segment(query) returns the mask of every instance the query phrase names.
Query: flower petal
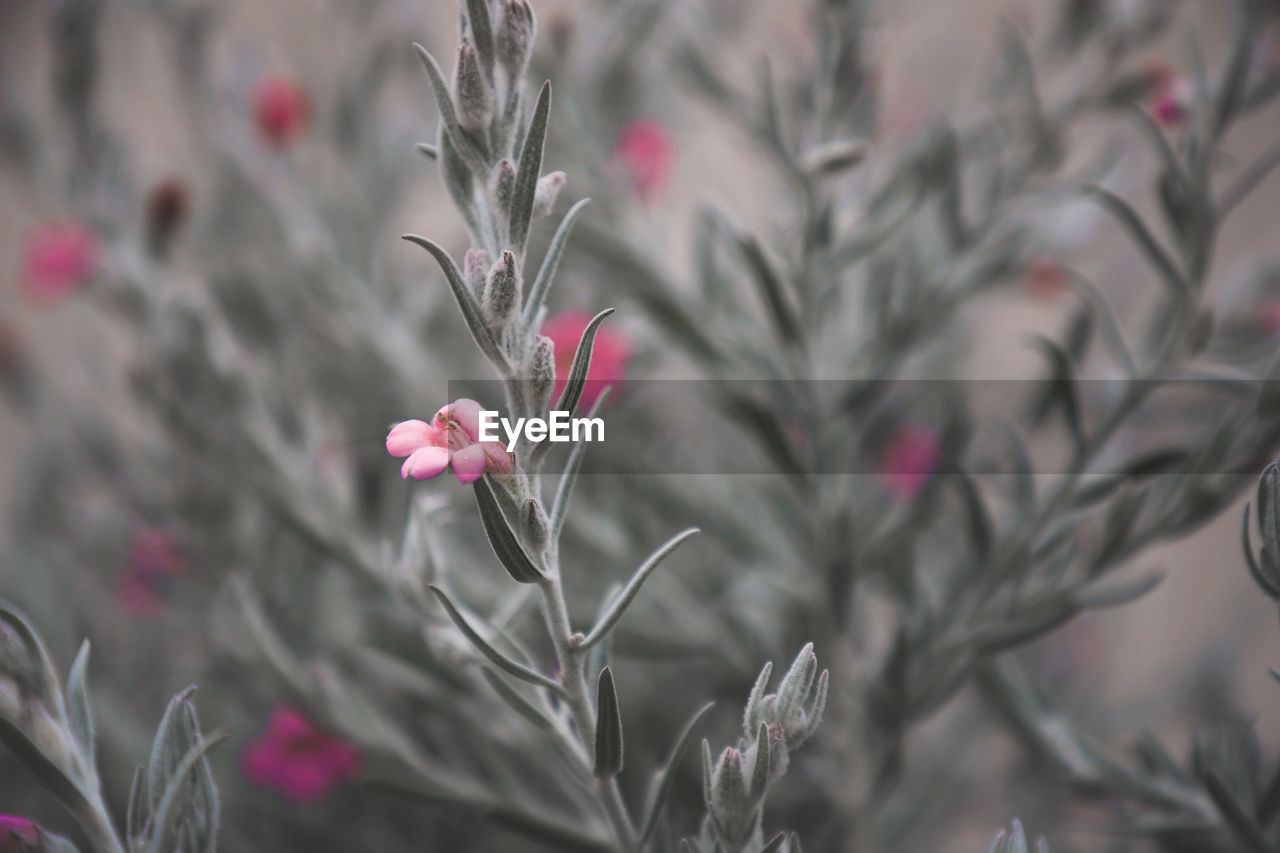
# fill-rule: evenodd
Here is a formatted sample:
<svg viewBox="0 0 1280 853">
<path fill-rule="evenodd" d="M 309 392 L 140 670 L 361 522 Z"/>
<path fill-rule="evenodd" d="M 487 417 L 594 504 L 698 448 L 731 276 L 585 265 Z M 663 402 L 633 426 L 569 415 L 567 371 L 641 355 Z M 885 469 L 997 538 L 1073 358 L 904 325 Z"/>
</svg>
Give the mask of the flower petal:
<svg viewBox="0 0 1280 853">
<path fill-rule="evenodd" d="M 460 482 L 468 484 L 473 482 L 483 475 L 487 467 L 488 459 L 481 445 L 475 444 L 453 453 L 450 460 L 455 474 Z"/>
<path fill-rule="evenodd" d="M 407 456 L 425 446 L 443 446 L 443 438 L 435 427 L 420 420 L 407 420 L 393 426 L 386 439 L 386 450 L 392 455 L 398 457 Z"/>
<path fill-rule="evenodd" d="M 406 460 L 402 467 L 402 478 L 412 477 L 418 480 L 428 479 L 441 473 L 449 465 L 449 452 L 444 448 L 433 446 L 424 446 L 413 452 Z"/>
<path fill-rule="evenodd" d="M 435 423 L 437 427 L 442 427 L 449 421 L 455 422 L 472 442 L 477 441 L 479 437 L 479 425 L 480 415 L 484 408 L 481 404 L 470 398 L 461 398 L 443 408 L 435 415 Z"/>
</svg>

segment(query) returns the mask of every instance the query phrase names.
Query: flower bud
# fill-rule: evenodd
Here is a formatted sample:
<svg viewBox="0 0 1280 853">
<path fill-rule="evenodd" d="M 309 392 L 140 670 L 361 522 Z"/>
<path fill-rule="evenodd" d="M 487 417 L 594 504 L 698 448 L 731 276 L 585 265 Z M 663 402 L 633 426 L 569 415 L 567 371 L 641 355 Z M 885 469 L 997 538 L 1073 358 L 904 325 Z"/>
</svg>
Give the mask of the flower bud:
<svg viewBox="0 0 1280 853">
<path fill-rule="evenodd" d="M 516 167 L 510 159 L 504 158 L 495 167 L 492 182 L 492 194 L 499 211 L 507 211 L 510 207 L 516 175 Z"/>
<path fill-rule="evenodd" d="M 541 177 L 536 185 L 533 209 L 534 216 L 543 216 L 548 215 L 552 212 L 557 198 L 567 179 L 564 171 L 554 171 Z"/>
<path fill-rule="evenodd" d="M 455 97 L 459 122 L 464 128 L 479 133 L 485 132 L 493 116 L 494 106 L 494 95 L 483 73 L 474 47 L 465 44 L 460 46 L 455 74 Z"/>
<path fill-rule="evenodd" d="M 488 274 L 488 269 L 490 265 L 487 253 L 480 249 L 471 248 L 466 252 L 463 263 L 465 279 L 478 299 L 482 299 Z"/>
<path fill-rule="evenodd" d="M 548 542 L 549 528 L 549 519 L 540 502 L 534 498 L 528 498 L 523 505 L 521 515 L 522 539 L 537 554 L 541 554 L 545 549 Z"/>
<path fill-rule="evenodd" d="M 707 809 L 717 838 L 723 847 L 730 850 L 740 850 L 750 840 L 757 823 L 757 813 L 763 803 L 764 790 L 755 791 L 759 757 L 759 750 L 740 742 L 739 747 L 729 747 L 722 752 L 706 783 Z M 747 772 L 753 777 L 749 783 Z"/>
<path fill-rule="evenodd" d="M 521 282 L 513 252 L 503 251 L 502 255 L 490 271 L 482 302 L 486 316 L 494 326 L 504 326 L 514 318 L 519 306 Z"/>
<path fill-rule="evenodd" d="M 529 398 L 532 410 L 536 414 L 540 414 L 549 408 L 556 381 L 556 374 L 554 340 L 544 335 L 539 337 L 529 361 L 527 374 L 530 388 Z"/>
<path fill-rule="evenodd" d="M 496 54 L 499 62 L 512 80 L 517 80 L 522 77 L 531 57 L 536 31 L 536 21 L 531 5 L 525 0 L 507 0 L 503 7 L 501 20 L 497 29 L 495 41 Z"/>
</svg>

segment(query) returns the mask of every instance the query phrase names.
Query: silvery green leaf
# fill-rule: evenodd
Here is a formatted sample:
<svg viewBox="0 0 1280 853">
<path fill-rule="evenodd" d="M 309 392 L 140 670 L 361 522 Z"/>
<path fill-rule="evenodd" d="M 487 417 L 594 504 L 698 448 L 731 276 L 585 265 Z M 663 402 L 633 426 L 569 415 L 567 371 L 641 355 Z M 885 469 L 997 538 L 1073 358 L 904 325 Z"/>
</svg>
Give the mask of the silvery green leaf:
<svg viewBox="0 0 1280 853">
<path fill-rule="evenodd" d="M 1134 209 L 1123 199 L 1106 188 L 1096 185 L 1086 185 L 1083 192 L 1094 199 L 1124 227 L 1155 268 L 1177 302 L 1184 303 L 1190 301 L 1191 289 L 1190 285 Z"/>
<path fill-rule="evenodd" d="M 656 778 L 656 784 L 645 811 L 646 815 L 642 828 L 640 839 L 642 844 L 648 841 L 655 830 L 666 803 L 667 796 L 675 780 L 679 765 L 692 740 L 693 734 L 697 726 L 714 706 L 715 702 L 707 702 L 694 712 L 678 734 Z"/>
<path fill-rule="evenodd" d="M 623 764 L 623 739 L 621 715 L 613 678 L 610 668 L 606 667 L 600 673 L 597 685 L 597 714 L 595 738 L 595 753 L 594 772 L 597 777 L 604 778 L 615 776 L 621 771 Z"/>
<path fill-rule="evenodd" d="M 788 839 L 788 833 L 785 831 L 780 831 L 773 836 L 769 840 L 761 849 L 760 853 L 778 853 L 781 849 L 783 845 Z"/>
<path fill-rule="evenodd" d="M 135 840 L 141 837 L 144 830 L 147 811 L 147 796 L 144 792 L 144 773 L 143 768 L 140 764 L 135 770 L 130 792 L 126 813 L 126 826 L 127 842 L 131 847 Z"/>
<path fill-rule="evenodd" d="M 590 365 L 595 337 L 601 323 L 615 311 L 608 307 L 595 316 L 586 326 L 581 336 L 567 377 L 565 386 L 555 407 L 557 411 L 574 412 L 584 390 Z"/>
<path fill-rule="evenodd" d="M 510 576 L 519 583 L 536 583 L 544 579 L 544 573 L 532 560 L 524 549 L 502 510 L 486 476 L 475 481 L 473 486 L 486 535 L 495 554 Z"/>
<path fill-rule="evenodd" d="M 438 135 L 438 143 L 436 148 L 442 181 L 450 198 L 464 221 L 472 240 L 487 245 L 484 232 L 477 212 L 474 191 L 474 179 L 471 171 L 458 153 L 457 149 L 445 131 L 442 122 Z"/>
<path fill-rule="evenodd" d="M 585 452 L 587 443 L 584 437 L 573 446 L 567 459 L 557 487 L 551 510 L 549 540 L 553 542 L 558 542 L 567 514 L 568 507 Z M 611 387 L 606 387 L 597 398 L 588 414 L 588 418 L 594 418 L 611 392 Z M 543 443 L 540 447 L 550 443 Z"/>
<path fill-rule="evenodd" d="M 430 590 L 445 608 L 451 620 L 478 651 L 499 668 L 517 678 L 552 691 L 558 695 L 563 695 L 563 688 L 555 681 L 511 659 L 495 648 L 470 624 L 444 590 L 434 585 L 428 585 Z"/>
<path fill-rule="evenodd" d="M 1227 130 L 1238 114 L 1246 95 L 1256 43 L 1257 11 L 1261 4 L 1254 2 L 1244 2 L 1236 5 L 1230 53 L 1226 63 L 1225 72 L 1214 98 L 1211 136 L 1216 139 Z"/>
<path fill-rule="evenodd" d="M 539 312 L 545 303 L 563 250 L 577 218 L 590 199 L 584 198 L 575 203 L 566 213 L 562 219 L 549 244 L 530 291 L 522 315 L 523 322 L 527 329 L 535 322 Z"/>
<path fill-rule="evenodd" d="M 429 239 L 415 235 L 404 235 L 403 239 L 424 248 L 436 259 L 444 274 L 468 328 L 480 349 L 499 370 L 505 373 L 509 371 L 509 365 L 490 329 L 478 303 L 468 287 L 455 263 L 445 250 Z"/>
<path fill-rule="evenodd" d="M 543 83 L 524 141 L 517 165 L 516 180 L 509 213 L 511 248 L 522 258 L 532 218 L 537 185 L 541 170 L 551 97 L 550 81 Z"/>
<path fill-rule="evenodd" d="M 488 668 L 482 670 L 482 675 L 486 681 L 505 703 L 521 716 L 540 729 L 551 731 L 555 729 L 555 722 L 540 708 Z"/>
<path fill-rule="evenodd" d="M 156 809 L 176 768 L 194 744 L 193 733 L 188 727 L 185 709 L 187 702 L 197 688 L 193 685 L 186 688 L 171 699 L 158 726 L 147 766 L 146 774 L 149 806 L 152 810 Z"/>
<path fill-rule="evenodd" d="M 690 528 L 675 535 L 654 552 L 636 571 L 607 611 L 590 631 L 583 643 L 583 647 L 589 647 L 602 640 L 620 619 L 639 592 L 644 583 L 656 568 L 683 542 L 700 532 L 698 528 Z"/>
<path fill-rule="evenodd" d="M 150 841 L 146 849 L 148 853 L 165 853 L 172 833 L 176 831 L 179 821 L 190 817 L 189 810 L 192 804 L 182 801 L 191 792 L 187 784 L 201 763 L 206 763 L 208 751 L 230 736 L 225 733 L 217 733 L 200 738 L 182 757 L 173 769 L 163 794 L 149 821 Z"/>
<path fill-rule="evenodd" d="M 758 801 L 762 801 L 764 797 L 771 778 L 771 746 L 768 725 L 762 721 L 755 734 L 755 754 L 752 771 L 752 777 L 748 788 L 750 797 Z M 787 749 L 784 744 L 783 750 Z"/>
<path fill-rule="evenodd" d="M 767 257 L 763 249 L 754 236 L 734 230 L 733 235 L 738 248 L 748 265 L 780 338 L 789 343 L 797 341 L 803 336 L 803 328 L 797 312 L 784 289 L 781 278 Z"/>
<path fill-rule="evenodd" d="M 1246 806 L 1242 804 L 1217 771 L 1209 766 L 1201 770 L 1201 778 L 1205 789 L 1235 837 L 1237 842 L 1243 845 L 1238 849 L 1259 853 L 1271 853 L 1275 848 Z"/>
<path fill-rule="evenodd" d="M 70 727 L 86 763 L 92 765 L 96 758 L 95 731 L 87 685 L 87 669 L 90 652 L 90 642 L 86 639 L 82 644 L 68 676 L 66 702 Z"/>
<path fill-rule="evenodd" d="M 462 159 L 475 175 L 482 178 L 488 174 L 488 166 L 483 155 L 459 122 L 449 86 L 436 60 L 422 45 L 415 43 L 413 47 L 424 65 L 438 105 L 445 131 Z"/>
<path fill-rule="evenodd" d="M 470 27 L 470 34 L 488 82 L 492 86 L 494 66 L 494 51 L 493 28 L 488 0 L 466 0 L 467 17 Z"/>
<path fill-rule="evenodd" d="M 1068 429 L 1077 448 L 1083 447 L 1085 442 L 1082 422 L 1081 406 L 1073 359 L 1060 345 L 1044 336 L 1033 336 L 1033 343 L 1050 359 L 1051 371 L 1042 394 L 1037 402 L 1033 416 L 1037 421 L 1043 418 L 1054 404 L 1061 408 Z"/>
</svg>

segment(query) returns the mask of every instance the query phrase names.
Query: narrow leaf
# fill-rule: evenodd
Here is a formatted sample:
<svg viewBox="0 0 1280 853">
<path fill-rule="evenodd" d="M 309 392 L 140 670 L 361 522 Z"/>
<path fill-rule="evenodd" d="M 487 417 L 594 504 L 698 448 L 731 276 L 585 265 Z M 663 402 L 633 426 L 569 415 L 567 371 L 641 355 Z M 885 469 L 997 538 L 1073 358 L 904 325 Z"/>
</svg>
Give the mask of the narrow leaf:
<svg viewBox="0 0 1280 853">
<path fill-rule="evenodd" d="M 472 39 L 483 69 L 489 82 L 493 83 L 494 55 L 493 29 L 488 0 L 466 0 L 467 13 Z"/>
<path fill-rule="evenodd" d="M 148 853 L 164 853 L 171 822 L 181 817 L 183 810 L 173 813 L 179 796 L 182 792 L 188 777 L 196 768 L 199 763 L 205 761 L 208 751 L 231 736 L 227 733 L 219 732 L 202 739 L 185 754 L 175 767 L 163 796 L 151 819 L 153 833 L 147 849 Z"/>
<path fill-rule="evenodd" d="M 86 764 L 93 765 L 95 756 L 95 731 L 87 685 L 87 670 L 90 653 L 90 642 L 86 639 L 82 644 L 70 671 L 67 684 L 66 702 L 70 726 L 82 756 L 86 759 Z"/>
<path fill-rule="evenodd" d="M 585 452 L 587 443 L 585 436 L 573 446 L 568 457 L 556 491 L 549 519 L 549 541 L 554 542 L 558 541 L 567 514 L 567 510 L 578 474 Z M 611 386 L 605 388 L 597 398 L 588 414 L 588 418 L 594 418 L 602 406 L 611 391 Z"/>
<path fill-rule="evenodd" d="M 455 605 L 444 590 L 434 585 L 428 585 L 430 589 L 445 608 L 452 621 L 477 650 L 496 666 L 515 677 L 563 696 L 563 688 L 555 681 L 509 658 L 495 648 L 476 631 Z"/>
<path fill-rule="evenodd" d="M 495 673 L 488 669 L 482 669 L 482 675 L 490 686 L 506 704 L 528 721 L 538 728 L 548 731 L 555 730 L 554 721 L 544 712 L 509 684 L 498 677 Z"/>
<path fill-rule="evenodd" d="M 756 239 L 750 234 L 735 232 L 734 239 L 748 265 L 780 338 L 789 343 L 799 340 L 803 333 L 801 323 L 795 309 L 789 301 L 781 280 Z"/>
<path fill-rule="evenodd" d="M 459 123 L 449 86 L 436 60 L 422 45 L 414 43 L 413 47 L 419 56 L 427 72 L 437 103 L 445 129 L 458 153 L 477 176 L 486 177 L 489 170 L 487 164 L 471 139 L 465 132 Z"/>
<path fill-rule="evenodd" d="M 595 316 L 585 328 L 579 341 L 565 386 L 555 407 L 556 411 L 564 411 L 572 415 L 583 393 L 591 360 L 595 336 L 601 323 L 614 312 L 614 308 L 607 308 Z"/>
<path fill-rule="evenodd" d="M 485 531 L 496 556 L 513 579 L 520 583 L 535 583 L 544 579 L 544 574 L 530 558 L 507 521 L 486 477 L 482 477 L 474 482 L 475 493 Z"/>
<path fill-rule="evenodd" d="M 474 296 L 468 287 L 455 263 L 444 249 L 429 239 L 416 235 L 403 235 L 402 239 L 420 246 L 433 256 L 443 271 L 468 328 L 480 349 L 501 372 L 509 372 L 508 363 L 489 327 Z"/>
<path fill-rule="evenodd" d="M 1179 303 L 1188 301 L 1191 294 L 1191 287 L 1133 208 L 1123 199 L 1106 188 L 1096 185 L 1086 185 L 1084 190 L 1115 218 L 1129 233 L 1151 262 Z"/>
<path fill-rule="evenodd" d="M 562 253 L 578 216 L 586 205 L 591 201 L 588 197 L 576 202 L 566 213 L 551 240 L 530 291 L 523 313 L 523 322 L 527 326 L 535 322 L 539 311 L 545 302 Z"/>
<path fill-rule="evenodd" d="M 783 844 L 787 839 L 787 831 L 780 831 L 770 838 L 770 839 L 761 850 L 760 853 L 777 853 L 781 848 Z"/>
<path fill-rule="evenodd" d="M 583 643 L 583 647 L 589 647 L 602 639 L 615 625 L 638 594 L 642 586 L 652 572 L 683 542 L 699 532 L 699 528 L 690 528 L 675 535 L 649 557 L 637 570 L 607 612 L 592 629 Z"/>
<path fill-rule="evenodd" d="M 646 843 L 656 828 L 660 816 L 665 806 L 667 797 L 678 773 L 678 766 L 692 741 L 693 734 L 696 728 L 714 706 L 715 702 L 707 702 L 695 711 L 678 734 L 672 747 L 659 772 L 658 781 L 651 801 L 648 806 L 640 840 L 642 845 Z"/>
<path fill-rule="evenodd" d="M 610 668 L 606 667 L 600 673 L 597 688 L 597 714 L 595 738 L 595 759 L 594 772 L 597 777 L 604 778 L 615 776 L 621 771 L 623 764 L 623 744 L 622 723 L 614 681 Z"/>
<path fill-rule="evenodd" d="M 532 217 L 537 184 L 540 174 L 551 99 L 551 87 L 549 80 L 543 84 L 525 137 L 517 166 L 517 173 L 509 210 L 510 236 L 511 248 L 522 259 Z"/>
</svg>

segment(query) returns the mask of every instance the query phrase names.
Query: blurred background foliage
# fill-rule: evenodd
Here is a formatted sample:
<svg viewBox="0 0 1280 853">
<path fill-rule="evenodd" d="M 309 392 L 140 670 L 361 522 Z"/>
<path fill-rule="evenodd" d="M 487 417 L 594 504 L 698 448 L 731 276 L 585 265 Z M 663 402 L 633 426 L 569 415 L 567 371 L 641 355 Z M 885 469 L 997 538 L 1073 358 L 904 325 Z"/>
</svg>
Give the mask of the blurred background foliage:
<svg viewBox="0 0 1280 853">
<path fill-rule="evenodd" d="M 1280 257 L 1275 254 L 1280 25 L 1273 6 L 1224 0 L 1064 0 L 996 3 L 549 1 L 537 4 L 539 41 L 528 76 L 556 91 L 543 168 L 568 173 L 551 215 L 534 225 L 530 256 L 540 258 L 570 205 L 589 196 L 563 253 L 546 333 L 571 354 L 585 317 L 611 306 L 593 378 L 616 381 L 605 444 L 590 449 L 562 546 L 571 615 L 584 626 L 655 544 L 688 524 L 704 530 L 650 580 L 610 646 L 628 739 L 623 791 L 636 804 L 686 718 L 707 699 L 717 703 L 696 734 L 728 745 L 762 663 L 782 665 L 809 641 L 832 677 L 825 721 L 768 799 L 766 829 L 794 829 L 806 850 L 979 850 L 1016 814 L 1057 850 L 1277 850 L 1275 609 L 1249 580 L 1239 545 L 1239 508 L 1280 446 L 1280 399 L 1273 381 L 1280 321 Z M 500 699 L 426 583 L 442 584 L 542 665 L 551 659 L 536 609 L 492 559 L 467 490 L 444 480 L 405 485 L 383 444 L 390 423 L 429 414 L 489 376 L 434 265 L 396 235 L 422 232 L 462 259 L 466 236 L 434 164 L 413 146 L 436 141 L 438 113 L 409 42 L 453 57 L 458 10 L 430 0 L 216 3 L 202 0 L 19 0 L 0 5 L 0 376 L 8 405 L 0 421 L 7 512 L 0 592 L 39 624 L 62 673 L 87 635 L 104 800 L 119 815 L 170 696 L 196 681 L 203 724 L 232 734 L 209 758 L 222 795 L 223 850 L 552 849 L 609 844 L 552 744 Z M 81 839 L 21 764 L 0 754 L 0 809 Z M 684 759 L 657 845 L 696 835 L 704 806 L 695 757 Z M 694 413 L 666 410 L 662 379 L 706 399 Z M 274 774 L 293 743 L 316 786 Z"/>
</svg>

